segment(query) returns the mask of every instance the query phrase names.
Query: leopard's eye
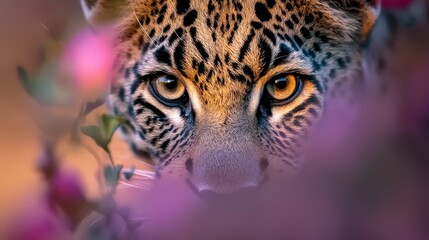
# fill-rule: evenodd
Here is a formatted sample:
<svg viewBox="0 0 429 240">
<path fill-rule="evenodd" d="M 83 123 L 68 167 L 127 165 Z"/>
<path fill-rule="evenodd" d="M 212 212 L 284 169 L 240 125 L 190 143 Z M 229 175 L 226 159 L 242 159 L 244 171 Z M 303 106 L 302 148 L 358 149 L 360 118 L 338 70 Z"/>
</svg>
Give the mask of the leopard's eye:
<svg viewBox="0 0 429 240">
<path fill-rule="evenodd" d="M 274 104 L 284 104 L 289 102 L 293 100 L 300 92 L 302 88 L 302 81 L 296 76 L 292 74 L 282 74 L 274 77 L 268 82 L 266 86 L 266 90 L 270 98 Z"/>
<path fill-rule="evenodd" d="M 162 76 L 155 79 L 151 82 L 155 95 L 162 101 L 165 102 L 176 103 L 179 101 L 181 101 L 186 94 L 186 91 L 184 86 L 182 82 L 172 76 Z"/>
</svg>

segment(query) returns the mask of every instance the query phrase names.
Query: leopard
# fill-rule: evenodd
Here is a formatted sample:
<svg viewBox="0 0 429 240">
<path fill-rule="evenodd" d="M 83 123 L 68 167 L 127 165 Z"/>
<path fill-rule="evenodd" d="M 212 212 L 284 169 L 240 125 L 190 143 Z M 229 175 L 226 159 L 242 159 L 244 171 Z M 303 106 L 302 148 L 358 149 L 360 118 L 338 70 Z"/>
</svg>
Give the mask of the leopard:
<svg viewBox="0 0 429 240">
<path fill-rule="evenodd" d="M 378 72 L 383 66 L 384 38 L 377 35 L 381 31 L 374 31 L 379 21 L 390 26 L 398 16 L 380 11 L 380 2 L 375 0 L 114 0 L 81 0 L 84 15 L 93 27 L 107 26 L 114 31 L 117 53 L 114 78 L 107 103 L 115 114 L 126 117 L 126 123 L 121 126 L 120 131 L 134 153 L 155 165 L 156 179 L 177 178 L 182 180 L 198 193 L 211 192 L 219 195 L 256 187 L 266 180 L 295 173 L 303 163 L 305 143 L 333 101 L 351 102 L 365 90 L 367 72 Z M 368 55 L 376 62 L 368 65 Z"/>
</svg>

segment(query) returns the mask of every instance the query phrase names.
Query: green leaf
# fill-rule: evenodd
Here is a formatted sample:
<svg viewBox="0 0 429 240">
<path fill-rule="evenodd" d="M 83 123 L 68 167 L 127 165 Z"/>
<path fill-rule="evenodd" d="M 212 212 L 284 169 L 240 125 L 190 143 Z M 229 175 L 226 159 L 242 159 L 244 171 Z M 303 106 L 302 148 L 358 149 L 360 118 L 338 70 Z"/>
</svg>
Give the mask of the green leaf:
<svg viewBox="0 0 429 240">
<path fill-rule="evenodd" d="M 109 143 L 114 133 L 121 124 L 125 123 L 126 119 L 123 117 L 105 114 L 103 114 L 99 119 L 99 123 L 101 126 L 102 127 L 104 136 Z"/>
<path fill-rule="evenodd" d="M 104 168 L 104 176 L 106 183 L 110 186 L 114 187 L 117 185 L 120 175 L 121 170 L 123 169 L 123 165 L 117 165 L 113 167 L 114 166 L 109 165 Z"/>
<path fill-rule="evenodd" d="M 114 133 L 120 125 L 126 121 L 124 117 L 115 116 L 106 114 L 102 114 L 98 119 L 98 125 L 94 126 L 87 126 L 81 127 L 82 133 L 90 137 L 95 141 L 97 145 L 104 149 L 108 153 L 110 153 L 108 146 L 110 143 Z"/>
<path fill-rule="evenodd" d="M 136 169 L 136 168 L 133 164 L 129 170 L 125 171 L 123 171 L 123 176 L 124 176 L 126 180 L 131 180 L 132 176 L 133 176 Z"/>
<path fill-rule="evenodd" d="M 28 86 L 27 85 L 29 81 L 28 73 L 27 72 L 22 66 L 18 66 L 17 69 L 18 76 L 20 80 L 22 85 L 24 86 Z"/>
<path fill-rule="evenodd" d="M 55 84 L 53 79 L 54 77 L 53 73 L 54 73 L 55 66 L 49 65 L 51 66 L 45 66 L 43 73 L 37 78 L 30 77 L 27 71 L 23 67 L 19 66 L 17 68 L 17 73 L 21 84 L 28 95 L 38 102 L 42 104 L 57 105 L 64 105 L 70 103 L 69 93 L 63 91 L 61 94 L 57 92 L 58 88 Z"/>
<path fill-rule="evenodd" d="M 33 87 L 31 81 L 27 72 L 23 67 L 19 66 L 17 68 L 18 79 L 19 77 L 20 82 L 24 89 L 27 93 L 28 94 L 32 97 L 34 97 L 33 91 Z"/>
<path fill-rule="evenodd" d="M 108 153 L 109 153 L 108 144 L 98 126 L 84 126 L 82 127 L 81 128 L 81 132 L 87 136 L 93 139 L 98 146 L 99 146 Z"/>
</svg>

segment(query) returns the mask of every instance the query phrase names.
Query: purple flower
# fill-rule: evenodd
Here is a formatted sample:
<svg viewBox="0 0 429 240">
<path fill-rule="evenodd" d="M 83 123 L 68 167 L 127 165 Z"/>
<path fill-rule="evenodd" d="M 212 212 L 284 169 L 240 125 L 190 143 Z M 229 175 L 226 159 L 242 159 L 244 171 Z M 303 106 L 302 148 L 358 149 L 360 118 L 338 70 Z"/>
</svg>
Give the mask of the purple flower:
<svg viewBox="0 0 429 240">
<path fill-rule="evenodd" d="M 381 3 L 383 8 L 390 9 L 402 9 L 407 7 L 414 1 L 412 0 L 382 0 Z"/>
</svg>

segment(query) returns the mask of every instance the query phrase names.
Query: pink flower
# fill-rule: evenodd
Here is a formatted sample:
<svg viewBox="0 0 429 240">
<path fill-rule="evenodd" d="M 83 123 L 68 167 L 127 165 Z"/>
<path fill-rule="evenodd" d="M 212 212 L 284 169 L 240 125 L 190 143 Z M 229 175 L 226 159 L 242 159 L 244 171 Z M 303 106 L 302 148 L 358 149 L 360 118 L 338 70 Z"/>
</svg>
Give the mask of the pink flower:
<svg viewBox="0 0 429 240">
<path fill-rule="evenodd" d="M 71 77 L 80 91 L 87 92 L 105 90 L 109 86 L 115 57 L 115 53 L 113 47 L 113 39 L 109 33 L 102 32 L 94 33 L 89 30 L 84 30 L 76 35 L 69 43 L 66 47 L 63 62 L 63 68 L 67 76 Z"/>
<path fill-rule="evenodd" d="M 74 172 L 70 171 L 61 170 L 56 172 L 55 176 L 50 180 L 49 184 L 49 188 L 48 197 L 52 204 L 60 209 L 65 215 L 67 217 L 68 223 L 72 229 L 76 227 L 91 211 L 91 207 L 88 201 L 86 200 L 82 186 L 79 180 L 79 176 Z"/>
<path fill-rule="evenodd" d="M 414 1 L 412 0 L 382 0 L 381 3 L 382 3 L 382 7 L 388 9 L 402 9 L 407 7 Z"/>
<path fill-rule="evenodd" d="M 52 212 L 47 200 L 45 196 L 39 190 L 31 191 L 26 199 L 17 203 L 14 215 L 7 224 L 7 235 L 6 239 L 17 240 L 47 240 L 70 239 L 70 231 L 62 218 L 56 214 Z"/>
</svg>

